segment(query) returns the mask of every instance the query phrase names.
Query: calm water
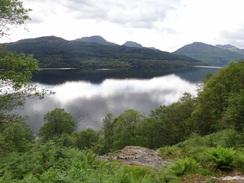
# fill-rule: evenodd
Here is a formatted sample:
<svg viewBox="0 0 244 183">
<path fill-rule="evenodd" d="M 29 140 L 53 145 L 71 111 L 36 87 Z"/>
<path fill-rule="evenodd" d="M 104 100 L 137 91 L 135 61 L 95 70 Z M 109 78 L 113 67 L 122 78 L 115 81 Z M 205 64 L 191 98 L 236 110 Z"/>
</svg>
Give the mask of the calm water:
<svg viewBox="0 0 244 183">
<path fill-rule="evenodd" d="M 168 105 L 176 101 L 186 92 L 196 95 L 197 84 L 204 78 L 205 74 L 209 73 L 213 73 L 218 69 L 214 68 L 189 68 L 187 69 L 174 71 L 150 70 L 108 70 L 86 71 L 68 69 L 58 70 L 45 70 L 34 76 L 33 80 L 40 86 L 49 89 L 55 93 L 54 95 L 48 96 L 41 100 L 34 98 L 28 99 L 23 110 L 18 110 L 17 112 L 22 115 L 28 115 L 29 117 L 27 121 L 34 133 L 37 133 L 39 129 L 43 124 L 43 117 L 47 112 L 57 108 L 64 108 L 66 112 L 71 113 L 78 126 L 78 130 L 87 128 L 100 129 L 103 119 L 107 113 L 112 113 L 117 116 L 125 110 L 132 108 L 137 110 L 146 115 L 150 114 L 151 110 L 157 109 L 160 105 Z"/>
</svg>

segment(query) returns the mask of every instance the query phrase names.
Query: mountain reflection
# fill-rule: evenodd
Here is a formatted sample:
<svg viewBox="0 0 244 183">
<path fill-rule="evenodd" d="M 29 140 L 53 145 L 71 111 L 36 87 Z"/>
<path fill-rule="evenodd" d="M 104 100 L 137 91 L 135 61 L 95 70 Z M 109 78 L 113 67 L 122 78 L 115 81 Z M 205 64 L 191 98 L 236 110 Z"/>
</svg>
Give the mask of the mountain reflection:
<svg viewBox="0 0 244 183">
<path fill-rule="evenodd" d="M 185 79 L 183 79 L 174 73 L 166 75 L 153 77 L 145 79 L 138 79 L 134 78 L 128 79 L 121 79 L 107 78 L 98 84 L 83 80 L 75 81 L 67 81 L 61 84 L 56 85 L 44 84 L 37 84 L 42 87 L 47 88 L 54 92 L 54 95 L 48 96 L 41 100 L 33 98 L 27 100 L 23 110 L 16 111 L 22 115 L 28 115 L 29 117 L 27 121 L 34 133 L 37 133 L 39 129 L 43 124 L 43 117 L 47 112 L 57 108 L 64 108 L 67 112 L 71 113 L 75 121 L 77 122 L 78 130 L 87 128 L 100 129 L 103 119 L 107 113 L 112 113 L 116 116 L 123 112 L 126 109 L 132 108 L 146 115 L 150 114 L 151 110 L 157 109 L 160 105 L 168 105 L 176 101 L 186 92 L 196 96 L 197 82 L 191 82 Z M 187 76 L 187 71 L 186 73 L 181 73 Z"/>
<path fill-rule="evenodd" d="M 168 70 L 156 69 L 123 69 L 117 70 L 119 69 L 109 70 L 81 70 L 77 69 L 51 70 L 44 70 L 38 73 L 34 74 L 33 81 L 39 83 L 53 85 L 62 84 L 68 81 L 86 81 L 95 84 L 101 84 L 105 80 L 110 78 L 119 79 L 137 78 L 140 79 L 149 79 L 154 77 L 158 77 L 171 74 L 173 73 L 191 82 L 197 82 L 203 78 L 205 74 L 211 72 L 215 72 L 216 68 L 195 68 L 191 67 L 189 68 L 167 69 Z"/>
</svg>

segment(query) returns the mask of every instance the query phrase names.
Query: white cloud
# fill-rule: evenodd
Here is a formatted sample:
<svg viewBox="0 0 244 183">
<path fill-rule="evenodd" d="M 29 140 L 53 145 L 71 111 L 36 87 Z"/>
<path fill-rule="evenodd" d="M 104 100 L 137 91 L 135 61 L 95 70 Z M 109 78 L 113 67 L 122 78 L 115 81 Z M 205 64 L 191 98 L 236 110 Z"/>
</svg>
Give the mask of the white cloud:
<svg viewBox="0 0 244 183">
<path fill-rule="evenodd" d="M 129 40 L 138 42 L 144 46 L 157 48 L 168 51 L 173 51 L 182 46 L 195 41 L 199 41 L 211 44 L 236 44 L 240 47 L 244 47 L 243 38 L 241 31 L 244 29 L 243 9 L 244 5 L 244 0 L 236 0 L 232 1 L 226 0 L 140 0 L 136 1 L 126 0 L 101 0 L 97 1 L 93 0 L 34 0 L 25 0 L 23 6 L 34 9 L 30 14 L 32 21 L 28 22 L 29 32 L 17 31 L 12 40 L 33 37 L 56 35 L 70 40 L 86 36 L 100 35 L 109 41 L 121 44 Z"/>
</svg>

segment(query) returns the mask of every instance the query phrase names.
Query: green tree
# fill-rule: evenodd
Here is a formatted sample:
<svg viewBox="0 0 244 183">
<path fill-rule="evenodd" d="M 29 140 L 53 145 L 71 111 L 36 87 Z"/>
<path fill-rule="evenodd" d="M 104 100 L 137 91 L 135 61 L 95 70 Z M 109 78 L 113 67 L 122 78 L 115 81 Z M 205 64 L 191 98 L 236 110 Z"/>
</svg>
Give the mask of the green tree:
<svg viewBox="0 0 244 183">
<path fill-rule="evenodd" d="M 138 145 L 138 133 L 137 128 L 143 118 L 143 115 L 139 112 L 133 109 L 128 109 L 126 110 L 116 118 L 114 120 L 114 125 L 113 144 L 113 148 L 116 149 L 120 149 L 126 146 L 131 145 Z"/>
<path fill-rule="evenodd" d="M 102 140 L 101 144 L 102 144 L 101 152 L 99 153 L 103 154 L 107 153 L 111 151 L 112 151 L 113 147 L 113 143 L 114 127 L 114 122 L 113 124 L 114 120 L 113 115 L 114 114 L 110 113 L 108 114 L 107 114 L 103 120 L 103 125 L 101 131 L 102 136 Z"/>
<path fill-rule="evenodd" d="M 72 115 L 64 111 L 64 109 L 57 108 L 47 113 L 44 117 L 44 124 L 40 129 L 38 134 L 41 138 L 42 137 L 47 140 L 49 139 L 53 139 L 55 137 L 60 136 L 65 133 L 70 134 L 75 130 L 76 125 L 74 121 L 72 119 Z"/>
<path fill-rule="evenodd" d="M 31 82 L 32 73 L 39 70 L 38 67 L 38 62 L 34 59 L 32 55 L 26 55 L 22 53 L 17 53 L 8 51 L 0 47 L 0 85 L 1 83 L 0 90 L 1 95 L 0 98 L 0 106 L 2 110 L 11 110 L 17 106 L 23 104 L 26 98 L 33 94 L 37 94 L 42 95 L 43 93 L 37 91 L 37 89 Z"/>
<path fill-rule="evenodd" d="M 33 55 L 26 55 L 22 53 L 18 53 L 12 52 L 5 50 L 1 45 L 0 48 L 0 106 L 2 110 L 10 110 L 19 105 L 19 104 L 23 104 L 24 96 L 35 93 L 36 88 L 29 84 L 33 71 L 38 71 L 38 65 L 37 60 L 33 59 Z M 12 25 L 22 25 L 25 21 L 29 19 L 28 13 L 31 9 L 25 9 L 20 1 L 16 0 L 0 0 L 0 37 L 6 36 L 10 30 Z"/>
<path fill-rule="evenodd" d="M 82 150 L 89 149 L 95 150 L 97 142 L 98 142 L 99 138 L 99 132 L 96 131 L 90 128 L 77 132 L 74 132 L 72 135 L 74 136 L 75 142 L 75 147 L 76 147 Z"/>
<path fill-rule="evenodd" d="M 183 97 L 179 99 L 179 101 L 168 106 L 161 106 L 157 109 L 153 110 L 150 116 L 141 122 L 138 128 L 141 136 L 145 140 L 142 140 L 147 144 L 143 144 L 150 148 L 158 148 L 166 145 L 170 145 L 175 144 L 184 140 L 192 133 L 191 124 L 191 114 L 195 108 L 196 102 L 194 98 L 189 94 L 185 93 Z"/>
<path fill-rule="evenodd" d="M 33 140 L 32 132 L 29 127 L 25 122 L 20 121 L 18 122 L 17 122 L 6 124 L 2 133 L 0 133 L 0 156 L 3 155 L 8 152 L 14 152 L 12 151 L 19 152 L 24 152 L 28 150 L 30 150 L 30 148 L 32 145 L 32 138 Z"/>
<path fill-rule="evenodd" d="M 225 111 L 223 115 L 223 119 L 225 126 L 233 126 L 234 129 L 240 132 L 243 132 L 244 130 L 244 90 L 241 90 L 240 93 L 236 94 L 235 95 L 230 97 L 229 102 L 229 104 Z"/>
<path fill-rule="evenodd" d="M 139 125 L 138 126 L 138 133 L 140 137 L 140 146 L 147 147 L 151 149 L 153 149 L 157 147 L 161 147 L 163 140 L 163 134 L 164 134 L 161 130 L 161 125 L 159 121 L 160 120 L 158 120 L 152 116 L 149 117 L 144 119 L 143 119 Z"/>
<path fill-rule="evenodd" d="M 23 7 L 23 3 L 21 1 L 17 0 L 0 0 L 0 37 L 6 36 L 11 29 L 12 24 L 13 25 L 17 25 L 18 26 L 24 24 L 25 21 L 29 19 L 28 13 L 32 10 L 31 9 L 27 9 Z"/>
<path fill-rule="evenodd" d="M 224 112 L 229 107 L 229 101 L 231 97 L 238 94 L 240 90 L 244 89 L 244 60 L 241 60 L 237 62 L 232 62 L 226 67 L 222 69 L 218 70 L 218 72 L 210 77 L 209 79 L 204 81 L 203 89 L 199 91 L 197 101 L 197 105 L 192 115 L 194 120 L 194 125 L 197 132 L 203 135 L 211 133 L 219 129 L 223 128 L 222 121 L 223 116 Z"/>
<path fill-rule="evenodd" d="M 24 121 L 23 123 L 23 118 L 17 115 L 11 115 L 7 113 L 16 107 L 23 104 L 26 98 L 33 94 L 38 94 L 37 90 L 34 86 L 30 84 L 30 80 L 33 72 L 38 70 L 38 64 L 32 55 L 26 55 L 22 53 L 18 53 L 12 52 L 6 50 L 0 45 L 0 112 L 0 155 L 4 154 L 8 152 L 15 151 L 22 152 L 28 149 L 29 145 L 31 144 L 32 136 L 31 131 L 28 126 Z M 22 25 L 25 21 L 29 19 L 28 15 L 29 9 L 25 9 L 20 1 L 16 0 L 0 0 L 0 38 L 5 36 L 10 35 L 10 31 L 13 25 L 18 26 Z"/>
</svg>

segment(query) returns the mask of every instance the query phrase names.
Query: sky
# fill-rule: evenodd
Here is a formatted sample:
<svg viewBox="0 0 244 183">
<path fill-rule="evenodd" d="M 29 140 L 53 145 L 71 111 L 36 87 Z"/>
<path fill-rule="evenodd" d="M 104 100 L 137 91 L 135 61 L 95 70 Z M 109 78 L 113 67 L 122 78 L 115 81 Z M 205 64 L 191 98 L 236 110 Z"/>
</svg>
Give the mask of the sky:
<svg viewBox="0 0 244 183">
<path fill-rule="evenodd" d="M 25 8 L 31 8 L 32 10 L 29 14 L 31 20 L 26 22 L 25 26 L 14 30 L 10 37 L 0 40 L 0 42 L 10 42 L 22 39 L 33 38 L 45 36 L 54 36 L 61 37 L 67 40 L 73 40 L 79 38 L 88 36 L 99 35 L 108 41 L 121 45 L 128 41 L 133 41 L 141 44 L 146 47 L 154 47 L 161 50 L 172 52 L 185 45 L 194 42 L 201 42 L 213 45 L 222 44 L 230 44 L 244 49 L 244 0 L 22 0 Z"/>
</svg>

